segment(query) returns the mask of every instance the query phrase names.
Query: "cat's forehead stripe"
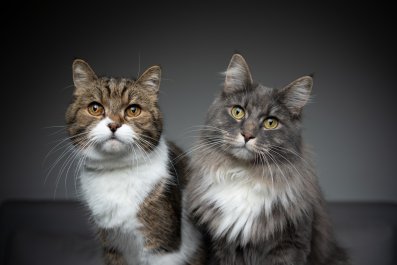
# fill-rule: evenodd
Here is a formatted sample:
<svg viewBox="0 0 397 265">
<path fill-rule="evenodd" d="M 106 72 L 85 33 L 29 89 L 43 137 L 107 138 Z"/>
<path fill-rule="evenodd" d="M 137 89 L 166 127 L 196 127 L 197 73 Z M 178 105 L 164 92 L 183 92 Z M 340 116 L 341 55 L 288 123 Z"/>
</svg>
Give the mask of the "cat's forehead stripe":
<svg viewBox="0 0 397 265">
<path fill-rule="evenodd" d="M 103 77 L 102 82 L 99 84 L 97 98 L 102 102 L 109 102 L 109 98 L 113 102 L 112 105 L 116 108 L 123 106 L 125 104 L 137 104 L 145 106 L 150 106 L 153 101 L 147 93 L 140 88 L 136 86 L 136 81 L 125 78 L 114 78 Z"/>
<path fill-rule="evenodd" d="M 108 79 L 105 86 L 108 96 L 108 98 L 111 94 L 111 91 Z"/>
<path fill-rule="evenodd" d="M 130 85 L 130 82 L 128 81 L 124 81 L 121 93 L 120 93 L 122 98 L 124 98 L 124 95 L 128 89 Z"/>
<path fill-rule="evenodd" d="M 125 78 L 117 78 L 119 79 L 113 78 L 103 78 L 102 90 L 106 90 L 107 97 L 124 98 L 127 91 L 133 87 L 134 81 L 129 80 Z"/>
<path fill-rule="evenodd" d="M 262 115 L 270 116 L 274 116 L 278 117 L 285 114 L 283 109 L 276 103 L 277 97 L 276 99 L 275 94 L 276 89 L 263 86 L 260 85 L 250 90 L 246 90 L 242 91 L 233 95 L 228 95 L 226 99 L 230 105 L 240 105 L 246 108 L 250 115 L 259 116 L 264 116 Z"/>
</svg>

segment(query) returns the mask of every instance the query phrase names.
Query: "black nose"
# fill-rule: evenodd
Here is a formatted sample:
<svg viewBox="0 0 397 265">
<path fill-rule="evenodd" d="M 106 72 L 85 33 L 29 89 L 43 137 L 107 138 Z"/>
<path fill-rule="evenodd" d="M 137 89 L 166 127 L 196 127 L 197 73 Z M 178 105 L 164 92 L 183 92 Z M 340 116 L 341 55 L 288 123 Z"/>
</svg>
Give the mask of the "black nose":
<svg viewBox="0 0 397 265">
<path fill-rule="evenodd" d="M 245 132 L 246 133 L 241 133 L 244 138 L 246 144 L 249 140 L 256 138 L 251 134 L 251 133 Z"/>
<path fill-rule="evenodd" d="M 120 127 L 121 127 L 121 124 L 117 123 L 109 123 L 108 126 L 113 133 L 117 131 L 116 130 Z"/>
</svg>

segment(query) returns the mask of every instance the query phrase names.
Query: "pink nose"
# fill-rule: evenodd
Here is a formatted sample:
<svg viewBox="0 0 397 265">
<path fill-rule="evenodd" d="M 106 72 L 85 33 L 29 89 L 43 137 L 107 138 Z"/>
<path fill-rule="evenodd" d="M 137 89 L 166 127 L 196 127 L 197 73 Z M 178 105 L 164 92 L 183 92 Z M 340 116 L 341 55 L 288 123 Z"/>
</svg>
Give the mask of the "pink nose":
<svg viewBox="0 0 397 265">
<path fill-rule="evenodd" d="M 114 122 L 110 123 L 109 122 L 108 126 L 113 133 L 117 131 L 116 130 L 120 127 L 122 126 L 118 123 L 112 123 Z"/>
<path fill-rule="evenodd" d="M 249 133 L 241 133 L 244 138 L 246 144 L 249 140 L 256 138 L 251 134 Z"/>
</svg>

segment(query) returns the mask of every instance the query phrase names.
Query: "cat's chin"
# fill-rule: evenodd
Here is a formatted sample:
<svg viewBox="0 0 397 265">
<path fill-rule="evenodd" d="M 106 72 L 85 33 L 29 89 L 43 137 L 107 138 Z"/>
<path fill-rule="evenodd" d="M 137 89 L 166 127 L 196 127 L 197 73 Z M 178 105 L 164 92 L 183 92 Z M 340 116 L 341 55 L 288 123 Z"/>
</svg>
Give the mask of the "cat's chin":
<svg viewBox="0 0 397 265">
<path fill-rule="evenodd" d="M 103 143 L 102 144 L 100 149 L 102 152 L 111 154 L 118 153 L 122 153 L 126 152 L 128 148 L 127 148 L 126 144 L 116 139 L 111 139 L 107 140 Z"/>
<path fill-rule="evenodd" d="M 235 147 L 237 148 L 232 148 L 230 152 L 235 158 L 243 160 L 250 161 L 255 159 L 255 154 L 251 151 L 249 150 L 245 147 Z"/>
</svg>

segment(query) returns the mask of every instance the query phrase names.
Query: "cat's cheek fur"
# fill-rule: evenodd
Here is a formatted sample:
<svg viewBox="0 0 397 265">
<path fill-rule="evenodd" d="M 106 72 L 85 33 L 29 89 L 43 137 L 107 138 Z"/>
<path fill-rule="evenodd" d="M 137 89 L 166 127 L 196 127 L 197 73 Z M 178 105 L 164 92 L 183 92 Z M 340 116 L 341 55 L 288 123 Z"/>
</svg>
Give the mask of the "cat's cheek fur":
<svg viewBox="0 0 397 265">
<path fill-rule="evenodd" d="M 243 147 L 245 145 L 245 141 L 244 138 L 241 133 L 239 133 L 236 138 L 236 141 L 237 145 Z"/>
</svg>

